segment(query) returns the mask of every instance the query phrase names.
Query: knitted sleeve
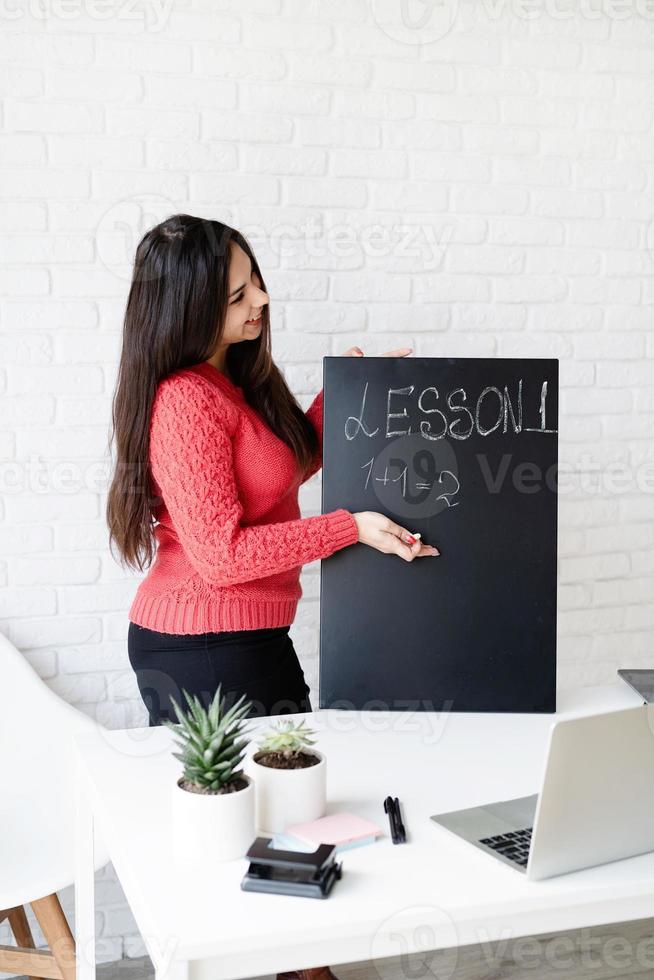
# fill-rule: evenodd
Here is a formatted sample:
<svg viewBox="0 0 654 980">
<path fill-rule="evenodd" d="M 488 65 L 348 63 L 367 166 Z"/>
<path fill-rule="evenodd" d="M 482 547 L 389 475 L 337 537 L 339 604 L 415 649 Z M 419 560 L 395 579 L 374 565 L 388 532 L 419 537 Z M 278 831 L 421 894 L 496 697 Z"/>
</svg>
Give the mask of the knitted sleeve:
<svg viewBox="0 0 654 980">
<path fill-rule="evenodd" d="M 305 414 L 315 429 L 318 437 L 318 447 L 316 455 L 311 466 L 303 477 L 301 482 L 303 483 L 310 479 L 322 466 L 323 460 L 323 412 L 324 408 L 323 393 L 322 388 L 307 410 Z"/>
<path fill-rule="evenodd" d="M 204 580 L 218 586 L 227 586 L 275 574 L 330 555 L 336 551 L 358 541 L 358 529 L 353 514 L 343 509 L 312 517 L 261 525 L 241 526 L 243 511 L 234 477 L 231 434 L 235 424 L 233 411 L 192 382 L 177 377 L 175 384 L 161 383 L 153 407 L 150 431 L 150 454 L 151 470 L 173 522 L 181 544 L 193 566 Z"/>
</svg>

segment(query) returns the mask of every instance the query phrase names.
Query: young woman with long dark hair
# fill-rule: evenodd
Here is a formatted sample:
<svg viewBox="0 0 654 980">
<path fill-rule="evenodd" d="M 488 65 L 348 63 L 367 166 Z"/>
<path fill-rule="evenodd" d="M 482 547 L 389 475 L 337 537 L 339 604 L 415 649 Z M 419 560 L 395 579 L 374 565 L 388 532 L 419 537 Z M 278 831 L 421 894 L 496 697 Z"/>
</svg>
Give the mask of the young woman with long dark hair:
<svg viewBox="0 0 654 980">
<path fill-rule="evenodd" d="M 108 497 L 107 514 L 111 545 L 117 547 L 122 563 L 141 571 L 152 565 L 138 589 L 129 612 L 128 654 L 152 726 L 176 717 L 169 698 L 182 702 L 182 687 L 208 704 L 219 684 L 231 704 L 244 693 L 253 703 L 253 716 L 312 711 L 308 687 L 289 634 L 301 593 L 300 566 L 358 542 L 410 560 L 439 553 L 376 511 L 353 514 L 344 509 L 301 519 L 297 489 L 322 466 L 322 391 L 304 413 L 271 356 L 269 299 L 258 263 L 244 235 L 220 222 L 178 213 L 148 231 L 138 245 L 124 321 L 123 343 L 112 413 L 115 469 Z M 292 976 L 334 977 L 327 966 Z M 385 356 L 406 356 L 411 350 L 404 347 Z M 359 348 L 351 348 L 347 356 L 364 356 Z"/>
</svg>

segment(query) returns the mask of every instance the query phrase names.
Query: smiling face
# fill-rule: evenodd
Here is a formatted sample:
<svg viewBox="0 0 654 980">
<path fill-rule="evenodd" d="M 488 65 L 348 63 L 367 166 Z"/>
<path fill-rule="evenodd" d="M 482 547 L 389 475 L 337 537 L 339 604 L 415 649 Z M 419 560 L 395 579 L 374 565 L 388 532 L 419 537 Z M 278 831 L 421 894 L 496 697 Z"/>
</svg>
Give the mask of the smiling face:
<svg viewBox="0 0 654 980">
<path fill-rule="evenodd" d="M 229 276 L 229 295 L 226 321 L 222 338 L 223 344 L 254 339 L 259 335 L 262 323 L 261 314 L 264 306 L 268 304 L 269 298 L 266 292 L 259 288 L 260 282 L 248 256 L 238 244 L 230 242 L 231 258 Z"/>
<path fill-rule="evenodd" d="M 219 346 L 209 361 L 220 370 L 224 371 L 226 351 L 230 344 L 258 338 L 262 328 L 262 311 L 269 301 L 269 295 L 259 287 L 260 280 L 254 271 L 249 257 L 238 244 L 232 241 L 229 243 L 230 253 L 230 262 L 227 311 L 224 327 Z"/>
</svg>

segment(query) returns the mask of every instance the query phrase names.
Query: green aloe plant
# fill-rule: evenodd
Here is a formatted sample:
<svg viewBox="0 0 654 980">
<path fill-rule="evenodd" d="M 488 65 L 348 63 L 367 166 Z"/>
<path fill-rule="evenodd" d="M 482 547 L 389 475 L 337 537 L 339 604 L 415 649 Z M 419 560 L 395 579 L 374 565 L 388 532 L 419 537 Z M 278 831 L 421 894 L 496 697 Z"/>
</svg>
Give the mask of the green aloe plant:
<svg viewBox="0 0 654 980">
<path fill-rule="evenodd" d="M 299 724 L 295 724 L 292 720 L 279 722 L 276 726 L 271 726 L 264 734 L 259 744 L 259 750 L 261 754 L 278 752 L 287 758 L 302 751 L 316 742 L 309 737 L 316 732 L 305 727 L 305 719 Z"/>
<path fill-rule="evenodd" d="M 221 686 L 219 686 L 208 708 L 204 708 L 198 697 L 189 695 L 185 689 L 181 690 L 188 705 L 188 711 L 184 711 L 171 696 L 171 701 L 177 714 L 178 722 L 164 722 L 176 735 L 176 745 L 182 750 L 172 755 L 184 765 L 183 780 L 200 788 L 218 793 L 229 783 L 243 776 L 239 768 L 244 756 L 244 751 L 249 739 L 244 736 L 250 732 L 244 727 L 244 719 L 252 705 L 252 701 L 245 701 L 245 693 L 229 710 L 225 710 L 225 698 L 221 696 Z"/>
</svg>

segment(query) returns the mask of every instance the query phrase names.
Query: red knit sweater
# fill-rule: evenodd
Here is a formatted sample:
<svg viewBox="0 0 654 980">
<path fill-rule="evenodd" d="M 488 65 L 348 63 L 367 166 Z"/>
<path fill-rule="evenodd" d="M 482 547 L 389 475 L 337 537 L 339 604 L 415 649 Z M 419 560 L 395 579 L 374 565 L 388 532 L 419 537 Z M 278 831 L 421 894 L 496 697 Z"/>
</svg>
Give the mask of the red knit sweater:
<svg viewBox="0 0 654 980">
<path fill-rule="evenodd" d="M 317 396 L 306 413 L 319 435 L 320 449 L 310 470 L 303 478 L 292 450 L 273 433 L 260 414 L 246 402 L 243 391 L 207 361 L 175 372 L 159 384 L 152 411 L 150 430 L 150 462 L 155 492 L 164 502 L 155 509 L 157 549 L 155 561 L 138 589 L 129 612 L 130 621 L 163 633 L 187 634 L 275 627 L 292 624 L 302 590 L 299 582 L 301 566 L 357 542 L 359 533 L 353 515 L 345 509 L 301 519 L 298 501 L 298 487 L 322 466 L 322 391 Z"/>
</svg>

